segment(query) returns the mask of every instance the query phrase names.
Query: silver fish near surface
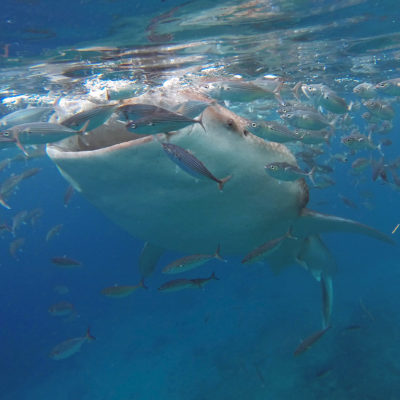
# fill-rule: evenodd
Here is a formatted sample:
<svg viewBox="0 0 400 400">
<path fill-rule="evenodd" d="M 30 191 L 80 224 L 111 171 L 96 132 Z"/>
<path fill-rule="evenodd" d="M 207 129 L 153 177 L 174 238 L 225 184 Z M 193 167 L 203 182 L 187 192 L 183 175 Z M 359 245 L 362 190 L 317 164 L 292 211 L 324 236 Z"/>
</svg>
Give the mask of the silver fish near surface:
<svg viewBox="0 0 400 400">
<path fill-rule="evenodd" d="M 378 83 L 375 87 L 379 94 L 380 93 L 390 96 L 400 96 L 400 78 L 394 78 L 389 80 L 383 81 Z"/>
<path fill-rule="evenodd" d="M 321 106 L 326 110 L 336 114 L 343 114 L 349 111 L 349 108 L 345 100 L 339 96 L 331 89 L 325 85 L 321 84 L 308 84 L 301 86 L 302 91 L 306 96 L 308 98 L 313 101 L 316 106 Z"/>
<path fill-rule="evenodd" d="M 220 247 L 219 244 L 214 254 L 196 254 L 184 257 L 174 261 L 170 263 L 165 267 L 163 268 L 162 272 L 166 274 L 174 274 L 184 272 L 198 267 L 213 259 L 216 259 L 220 261 L 225 262 L 225 261 L 220 255 Z"/>
<path fill-rule="evenodd" d="M 377 93 L 376 88 L 376 86 L 370 83 L 365 82 L 358 85 L 353 88 L 353 93 L 364 99 L 370 99 L 376 97 Z"/>
<path fill-rule="evenodd" d="M 35 122 L 39 122 L 43 120 L 45 116 L 49 116 L 54 110 L 53 107 L 29 107 L 24 109 L 15 111 L 11 113 L 6 115 L 0 119 L 0 129 L 8 129 L 16 125 Z"/>
<path fill-rule="evenodd" d="M 329 126 L 331 126 L 331 122 L 328 120 L 321 114 L 317 112 L 309 111 L 303 111 L 297 110 L 292 112 L 282 113 L 281 118 L 286 121 L 291 125 L 297 128 L 312 130 L 319 130 Z"/>
<path fill-rule="evenodd" d="M 284 125 L 273 121 L 254 121 L 248 123 L 248 129 L 255 135 L 263 138 L 273 142 L 284 143 L 292 141 L 302 141 L 302 136 L 297 131 L 293 131 L 288 128 Z"/>
<path fill-rule="evenodd" d="M 81 131 L 85 126 L 85 131 L 89 132 L 104 124 L 110 118 L 117 106 L 116 104 L 109 104 L 105 105 L 99 105 L 91 109 L 80 112 L 72 115 L 61 122 L 59 124 L 76 131 Z"/>
<path fill-rule="evenodd" d="M 294 354 L 294 356 L 297 356 L 305 352 L 315 343 L 330 329 L 330 326 L 327 326 L 327 327 L 311 335 L 302 341 L 299 346 L 295 349 Z"/>
<path fill-rule="evenodd" d="M 139 119 L 147 117 L 153 114 L 161 113 L 165 110 L 157 106 L 150 104 L 135 103 L 133 104 L 124 104 L 120 106 L 116 109 L 117 114 L 126 121 L 130 121 Z"/>
<path fill-rule="evenodd" d="M 242 79 L 235 79 L 223 80 L 218 82 L 206 83 L 200 87 L 200 91 L 208 95 L 212 98 L 219 100 L 234 102 L 250 102 L 259 99 L 268 97 L 273 98 L 277 98 L 280 103 L 283 103 L 279 94 L 282 84 L 279 77 L 272 86 L 270 82 L 260 79 L 251 81 L 247 81 Z"/>
<path fill-rule="evenodd" d="M 388 103 L 383 101 L 375 100 L 367 100 L 363 102 L 363 105 L 369 110 L 372 115 L 379 119 L 384 120 L 392 120 L 395 116 L 395 111 L 392 106 Z"/>
<path fill-rule="evenodd" d="M 187 126 L 198 123 L 205 130 L 201 117 L 197 119 L 188 118 L 183 115 L 165 110 L 164 111 L 151 114 L 136 120 L 130 121 L 125 125 L 128 131 L 140 134 L 145 134 L 149 135 L 161 133 L 166 133 L 176 131 L 182 129 Z"/>
<path fill-rule="evenodd" d="M 218 188 L 222 191 L 225 184 L 232 176 L 230 175 L 224 178 L 220 179 L 216 178 L 205 166 L 200 160 L 196 158 L 193 154 L 179 146 L 171 143 L 162 143 L 163 148 L 168 157 L 183 170 L 192 176 L 196 178 L 205 177 L 214 181 L 218 183 Z"/>
<path fill-rule="evenodd" d="M 309 130 L 296 128 L 295 133 L 299 135 L 301 138 L 302 143 L 307 144 L 316 144 L 325 143 L 329 144 L 330 143 L 330 139 L 333 134 L 331 130 L 326 129 L 318 130 Z"/>
<path fill-rule="evenodd" d="M 272 177 L 279 180 L 286 181 L 294 181 L 306 176 L 308 176 L 315 186 L 314 178 L 313 176 L 316 170 L 315 164 L 312 169 L 308 172 L 306 172 L 294 165 L 286 162 L 273 162 L 275 163 L 270 163 L 265 166 L 266 172 Z"/>
<path fill-rule="evenodd" d="M 379 147 L 374 145 L 371 141 L 371 140 L 370 136 L 368 136 L 358 133 L 352 133 L 351 135 L 347 136 L 341 138 L 341 142 L 348 147 L 353 150 L 357 150 L 370 149 L 372 150 L 379 149 Z"/>
<path fill-rule="evenodd" d="M 25 145 L 42 144 L 53 143 L 77 134 L 84 133 L 81 131 L 76 131 L 59 124 L 43 122 L 34 122 L 14 126 L 11 128 L 0 132 L 0 147 L 3 142 L 5 143 L 14 142 L 24 153 L 28 155 L 23 146 Z"/>
</svg>

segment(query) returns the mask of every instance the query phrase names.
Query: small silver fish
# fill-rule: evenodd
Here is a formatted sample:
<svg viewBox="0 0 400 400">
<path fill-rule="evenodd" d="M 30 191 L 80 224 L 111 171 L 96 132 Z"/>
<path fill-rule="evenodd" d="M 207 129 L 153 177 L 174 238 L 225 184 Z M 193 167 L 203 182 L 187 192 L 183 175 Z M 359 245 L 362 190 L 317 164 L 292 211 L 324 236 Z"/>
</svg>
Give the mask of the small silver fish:
<svg viewBox="0 0 400 400">
<path fill-rule="evenodd" d="M 383 81 L 377 84 L 375 87 L 379 93 L 390 96 L 400 96 L 400 78 L 396 78 L 384 81 Z"/>
<path fill-rule="evenodd" d="M 367 136 L 362 134 L 356 133 L 352 133 L 351 135 L 347 136 L 341 138 L 341 142 L 348 147 L 353 150 L 373 149 L 378 149 L 378 146 L 375 146 L 371 141 L 370 136 Z"/>
<path fill-rule="evenodd" d="M 205 166 L 205 165 L 190 152 L 177 145 L 169 143 L 162 143 L 163 148 L 168 157 L 176 164 L 182 169 L 189 174 L 197 178 L 201 177 L 205 177 L 214 181 L 218 183 L 218 188 L 222 191 L 224 185 L 232 176 L 230 175 L 224 178 L 220 179 L 216 178 Z"/>
<path fill-rule="evenodd" d="M 47 232 L 46 237 L 46 242 L 47 242 L 52 239 L 55 235 L 58 235 L 61 230 L 63 226 L 63 224 L 59 224 L 54 226 Z"/>
<path fill-rule="evenodd" d="M 207 283 L 212 280 L 220 280 L 215 275 L 214 271 L 210 277 L 206 278 L 184 279 L 178 279 L 166 282 L 157 289 L 162 292 L 173 292 L 182 290 L 186 289 L 201 288 Z"/>
<path fill-rule="evenodd" d="M 70 315 L 75 312 L 75 308 L 74 307 L 71 303 L 64 301 L 57 303 L 49 307 L 48 312 L 53 316 L 58 316 L 56 317 L 62 316 L 66 316 Z"/>
<path fill-rule="evenodd" d="M 297 128 L 312 130 L 319 130 L 324 128 L 328 126 L 332 126 L 332 123 L 329 121 L 322 115 L 317 112 L 309 111 L 303 111 L 297 110 L 295 111 L 281 114 L 281 118 L 288 122 L 291 125 Z"/>
<path fill-rule="evenodd" d="M 64 120 L 60 124 L 69 128 L 75 131 L 80 131 L 85 126 L 85 131 L 89 132 L 104 124 L 110 117 L 114 111 L 117 107 L 116 103 L 111 105 L 99 105 L 91 109 L 80 112 L 73 115 Z"/>
<path fill-rule="evenodd" d="M 391 105 L 385 102 L 384 102 L 377 100 L 367 100 L 363 102 L 363 105 L 376 117 L 383 120 L 392 120 L 395 116 L 395 111 Z"/>
<path fill-rule="evenodd" d="M 217 260 L 225 262 L 225 261 L 220 255 L 220 246 L 218 245 L 216 252 L 213 254 L 197 254 L 184 257 L 174 261 L 163 268 L 162 272 L 166 274 L 174 274 L 184 272 L 198 267 L 215 258 Z"/>
<path fill-rule="evenodd" d="M 251 264 L 266 258 L 271 254 L 275 252 L 281 245 L 283 241 L 287 238 L 298 239 L 291 235 L 291 227 L 287 233 L 282 236 L 266 242 L 249 253 L 242 259 L 241 264 Z"/>
<path fill-rule="evenodd" d="M 325 85 L 321 84 L 308 84 L 306 85 L 302 85 L 301 88 L 303 92 L 309 99 L 313 101 L 316 106 L 320 106 L 329 111 L 333 113 L 339 114 L 343 114 L 349 111 L 349 108 L 345 100 L 339 96 L 331 89 Z"/>
<path fill-rule="evenodd" d="M 126 125 L 128 131 L 137 133 L 150 135 L 154 134 L 171 132 L 179 130 L 187 126 L 197 123 L 201 125 L 204 130 L 205 130 L 201 117 L 198 119 L 192 119 L 177 113 L 171 112 L 167 110 L 163 110 L 162 112 L 154 113 L 133 121 L 129 121 Z"/>
<path fill-rule="evenodd" d="M 360 84 L 353 88 L 353 93 L 357 94 L 360 97 L 366 99 L 370 99 L 376 97 L 376 93 L 377 94 L 375 85 L 365 82 Z"/>
<path fill-rule="evenodd" d="M 314 177 L 313 176 L 316 170 L 315 164 L 312 169 L 308 172 L 306 172 L 294 165 L 286 162 L 273 162 L 275 163 L 270 163 L 265 166 L 266 172 L 271 176 L 276 179 L 284 181 L 294 181 L 301 178 L 301 177 L 308 176 L 314 185 L 315 185 Z"/>
<path fill-rule="evenodd" d="M 297 131 L 293 131 L 288 128 L 284 125 L 273 121 L 254 121 L 248 123 L 248 128 L 253 134 L 273 142 L 283 143 L 293 141 L 302 141 L 302 136 Z"/>
<path fill-rule="evenodd" d="M 295 128 L 295 133 L 299 135 L 301 138 L 302 143 L 307 144 L 316 144 L 325 143 L 329 144 L 330 143 L 330 139 L 333 133 L 329 130 L 328 129 L 316 130 L 309 130 L 301 129 L 297 128 L 296 130 Z"/>
<path fill-rule="evenodd" d="M 16 125 L 9 129 L 0 132 L 0 143 L 5 142 L 5 143 L 14 142 L 26 155 L 30 155 L 24 149 L 23 145 L 43 144 L 56 142 L 77 134 L 83 133 L 83 131 L 76 131 L 59 124 L 43 122 L 35 122 L 31 123 Z"/>
<path fill-rule="evenodd" d="M 77 353 L 81 348 L 84 343 L 97 339 L 90 333 L 90 328 L 88 328 L 85 336 L 69 339 L 59 344 L 53 348 L 49 355 L 49 357 L 55 360 L 59 360 L 68 358 Z"/>
<path fill-rule="evenodd" d="M 24 109 L 16 111 L 6 115 L 0 119 L 0 129 L 8 129 L 16 125 L 41 121 L 44 117 L 49 115 L 50 113 L 54 111 L 53 107 L 29 107 Z"/>
</svg>

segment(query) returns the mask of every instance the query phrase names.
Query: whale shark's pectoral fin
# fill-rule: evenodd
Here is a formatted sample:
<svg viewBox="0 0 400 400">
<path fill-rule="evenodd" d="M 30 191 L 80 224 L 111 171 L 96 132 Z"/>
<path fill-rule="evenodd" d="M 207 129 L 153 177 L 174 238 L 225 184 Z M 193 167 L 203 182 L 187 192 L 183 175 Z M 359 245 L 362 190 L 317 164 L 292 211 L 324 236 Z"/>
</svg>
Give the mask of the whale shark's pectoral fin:
<svg viewBox="0 0 400 400">
<path fill-rule="evenodd" d="M 347 232 L 363 234 L 390 244 L 395 244 L 395 242 L 387 235 L 373 228 L 355 221 L 348 219 L 326 214 L 319 213 L 308 209 L 303 209 L 299 218 L 293 223 L 293 235 L 298 236 L 305 237 L 311 234 L 317 234 L 327 232 L 332 232 L 336 231 L 341 232 Z"/>
<path fill-rule="evenodd" d="M 161 256 L 165 251 L 165 250 L 159 247 L 148 242 L 146 242 L 143 248 L 138 261 L 139 271 L 142 278 L 143 279 L 150 277 L 153 273 Z"/>
</svg>

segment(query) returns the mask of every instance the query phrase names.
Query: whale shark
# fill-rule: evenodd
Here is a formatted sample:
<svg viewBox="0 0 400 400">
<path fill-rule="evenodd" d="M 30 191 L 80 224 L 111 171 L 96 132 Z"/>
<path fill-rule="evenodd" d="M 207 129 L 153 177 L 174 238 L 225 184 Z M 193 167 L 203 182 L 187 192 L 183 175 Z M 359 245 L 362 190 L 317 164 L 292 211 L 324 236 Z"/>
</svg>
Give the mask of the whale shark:
<svg viewBox="0 0 400 400">
<path fill-rule="evenodd" d="M 114 114 L 106 124 L 83 136 L 75 136 L 47 146 L 47 153 L 67 181 L 90 202 L 109 218 L 136 238 L 152 244 L 147 249 L 157 248 L 156 260 L 160 257 L 160 249 L 186 253 L 211 253 L 219 243 L 224 256 L 234 255 L 243 256 L 261 244 L 284 235 L 290 229 L 296 240 L 287 240 L 267 261 L 276 272 L 287 265 L 298 264 L 305 268 L 321 283 L 323 310 L 323 327 L 329 326 L 332 310 L 332 278 L 335 268 L 334 257 L 324 243 L 320 235 L 327 232 L 347 232 L 365 235 L 387 243 L 394 243 L 389 236 L 371 227 L 349 219 L 317 212 L 308 208 L 309 190 L 305 180 L 279 181 L 266 174 L 264 166 L 269 163 L 284 162 L 297 165 L 296 158 L 285 144 L 266 141 L 248 131 L 248 121 L 221 105 L 212 103 L 201 114 L 204 129 L 197 124 L 186 127 L 163 138 L 129 132 Z M 220 192 L 215 182 L 208 179 L 197 179 L 179 168 L 166 156 L 160 143 L 164 140 L 184 148 L 200 160 L 216 177 L 232 176 Z"/>
</svg>

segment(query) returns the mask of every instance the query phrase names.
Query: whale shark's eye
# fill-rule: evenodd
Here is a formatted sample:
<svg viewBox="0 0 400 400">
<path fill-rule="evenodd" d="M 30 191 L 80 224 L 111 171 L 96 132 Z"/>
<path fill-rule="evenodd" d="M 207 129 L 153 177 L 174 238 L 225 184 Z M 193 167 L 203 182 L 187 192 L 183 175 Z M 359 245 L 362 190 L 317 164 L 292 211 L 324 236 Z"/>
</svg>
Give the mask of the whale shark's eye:
<svg viewBox="0 0 400 400">
<path fill-rule="evenodd" d="M 227 126 L 231 128 L 232 127 L 234 126 L 234 122 L 233 119 L 228 119 L 227 122 Z"/>
</svg>

